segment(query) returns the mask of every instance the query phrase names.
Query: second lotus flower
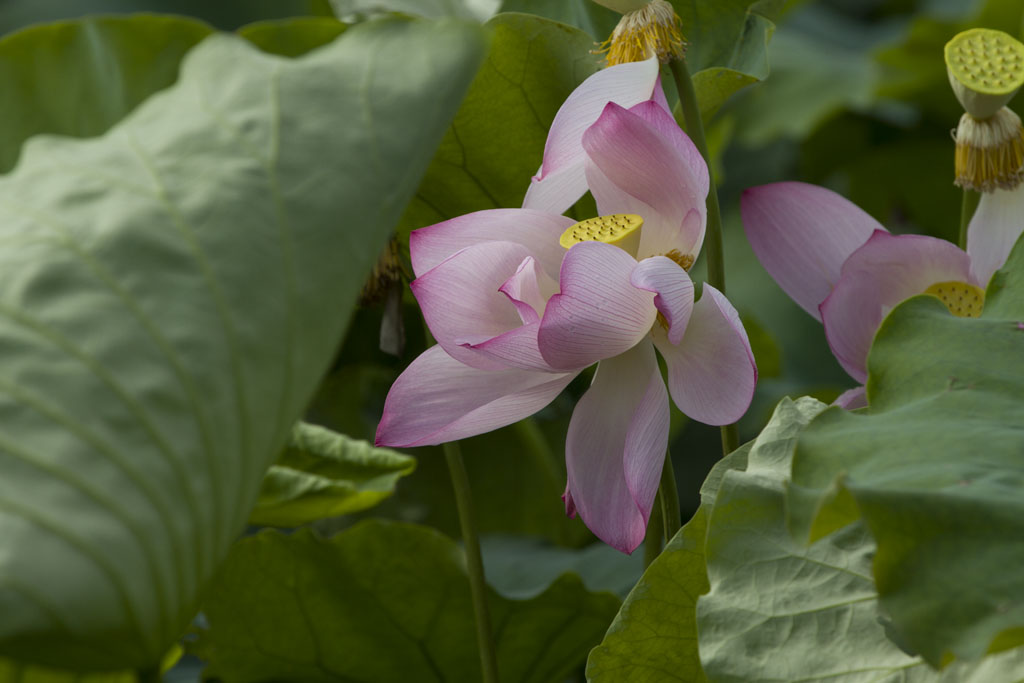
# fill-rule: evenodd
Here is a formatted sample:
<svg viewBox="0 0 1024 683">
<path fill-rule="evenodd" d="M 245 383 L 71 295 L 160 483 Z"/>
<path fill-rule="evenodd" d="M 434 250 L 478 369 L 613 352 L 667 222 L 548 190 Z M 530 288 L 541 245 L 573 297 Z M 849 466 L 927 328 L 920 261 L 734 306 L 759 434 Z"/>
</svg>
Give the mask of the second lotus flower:
<svg viewBox="0 0 1024 683">
<path fill-rule="evenodd" d="M 697 150 L 655 97 L 626 108 L 609 102 L 590 126 L 574 134 L 587 183 L 602 216 L 579 223 L 557 213 L 527 208 L 489 210 L 463 216 L 415 231 L 409 243 L 416 279 L 411 286 L 437 344 L 418 357 L 391 387 L 377 435 L 377 444 L 403 447 L 436 444 L 472 436 L 513 423 L 545 407 L 580 371 L 599 362 L 592 385 L 577 403 L 570 422 L 566 446 L 566 512 L 579 515 L 602 540 L 627 553 L 643 542 L 669 439 L 669 395 L 688 416 L 713 425 L 730 424 L 746 412 L 757 380 L 752 352 L 737 313 L 722 294 L 706 284 L 698 302 L 687 270 L 699 254 L 706 221 L 707 169 Z M 547 195 L 566 208 L 585 190 L 575 186 Z M 574 137 L 557 119 L 548 140 Z M 667 391 L 654 350 L 660 351 L 668 370 Z M 560 119 L 579 124 L 570 111 Z"/>
</svg>

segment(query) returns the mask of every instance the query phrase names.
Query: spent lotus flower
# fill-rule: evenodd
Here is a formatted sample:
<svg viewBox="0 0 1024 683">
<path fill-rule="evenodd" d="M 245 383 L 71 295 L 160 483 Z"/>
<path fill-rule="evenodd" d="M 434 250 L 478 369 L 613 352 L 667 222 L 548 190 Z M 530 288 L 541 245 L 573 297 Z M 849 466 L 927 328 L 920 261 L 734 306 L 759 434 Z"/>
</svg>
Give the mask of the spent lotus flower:
<svg viewBox="0 0 1024 683">
<path fill-rule="evenodd" d="M 924 235 L 891 235 L 880 223 L 850 201 L 825 188 L 797 182 L 784 182 L 747 189 L 741 201 L 742 218 L 748 239 L 761 264 L 788 295 L 808 313 L 823 323 L 828 343 L 839 363 L 858 383 L 867 381 L 867 358 L 874 335 L 886 314 L 901 301 L 919 294 L 930 294 L 942 300 L 953 315 L 976 318 L 983 310 L 986 286 L 993 273 L 1002 266 L 1024 227 L 1024 193 L 999 190 L 984 195 L 968 227 L 967 251 L 947 241 Z M 851 408 L 867 405 L 863 385 L 845 393 L 836 403 Z"/>
<path fill-rule="evenodd" d="M 524 208 L 480 211 L 417 230 L 411 235 L 410 252 L 416 277 L 411 286 L 437 344 L 423 353 L 398 377 L 387 398 L 376 441 L 382 445 L 409 447 L 447 442 L 499 428 L 529 416 L 549 404 L 582 370 L 599 363 L 592 384 L 574 408 L 566 440 L 567 489 L 564 497 L 567 513 L 578 514 L 597 536 L 625 553 L 642 543 L 665 457 L 669 430 L 669 396 L 690 417 L 714 425 L 732 423 L 746 411 L 757 379 L 751 348 L 736 311 L 721 293 L 706 284 L 698 301 L 687 269 L 697 256 L 704 236 L 709 179 L 705 163 L 655 92 L 657 67 L 652 59 L 653 75 L 637 102 L 600 101 L 603 74 L 638 67 L 637 63 L 608 69 L 587 80 L 567 101 L 552 125 L 541 173 L 535 179 Z M 579 223 L 560 214 L 589 188 L 602 215 Z M 666 361 L 668 389 L 659 368 L 655 348 Z"/>
</svg>

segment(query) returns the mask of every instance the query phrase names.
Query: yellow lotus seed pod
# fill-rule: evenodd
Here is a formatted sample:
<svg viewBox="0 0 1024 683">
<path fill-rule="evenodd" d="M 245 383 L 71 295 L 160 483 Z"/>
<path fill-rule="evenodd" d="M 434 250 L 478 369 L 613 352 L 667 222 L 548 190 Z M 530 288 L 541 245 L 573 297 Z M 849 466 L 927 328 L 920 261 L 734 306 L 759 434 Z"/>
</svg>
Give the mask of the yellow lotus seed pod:
<svg viewBox="0 0 1024 683">
<path fill-rule="evenodd" d="M 976 119 L 988 119 L 1009 102 L 1024 83 L 1024 44 L 1004 32 L 991 29 L 975 28 L 958 34 L 945 45 L 944 53 L 949 79 L 954 92 L 966 111 Z"/>
<path fill-rule="evenodd" d="M 980 316 L 984 308 L 985 294 L 981 288 L 968 283 L 956 281 L 936 283 L 928 287 L 923 293 L 939 298 L 946 306 L 952 315 L 959 317 L 970 317 L 975 318 Z"/>
<path fill-rule="evenodd" d="M 587 241 L 598 241 L 622 248 L 626 252 L 635 257 L 638 250 L 643 219 L 639 215 L 631 214 L 615 214 L 592 218 L 576 223 L 564 231 L 559 240 L 561 246 L 568 249 L 576 244 Z"/>
</svg>

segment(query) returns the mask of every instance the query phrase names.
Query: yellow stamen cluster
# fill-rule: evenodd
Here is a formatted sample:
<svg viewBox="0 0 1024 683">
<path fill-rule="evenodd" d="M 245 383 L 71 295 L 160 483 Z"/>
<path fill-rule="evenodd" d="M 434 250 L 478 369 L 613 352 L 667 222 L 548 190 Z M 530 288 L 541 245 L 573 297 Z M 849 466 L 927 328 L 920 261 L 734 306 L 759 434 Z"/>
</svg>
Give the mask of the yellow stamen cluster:
<svg viewBox="0 0 1024 683">
<path fill-rule="evenodd" d="M 981 121 L 967 113 L 963 114 L 955 135 L 956 144 L 955 159 L 955 183 L 960 187 L 989 193 L 997 189 L 1014 189 L 1024 180 L 1024 128 L 1019 117 L 1007 107 L 1003 107 L 994 116 Z"/>
<path fill-rule="evenodd" d="M 989 192 L 999 189 L 1013 189 L 1024 180 L 1024 131 L 1018 116 L 1005 106 L 1024 83 L 1024 44 L 1005 33 L 989 29 L 972 29 L 957 35 L 946 44 L 944 53 L 949 79 L 955 94 L 965 110 L 954 136 L 956 141 L 955 166 L 956 184 L 967 189 Z"/>
<path fill-rule="evenodd" d="M 644 6 L 636 10 L 624 14 L 610 38 L 602 43 L 597 53 L 606 54 L 607 66 L 645 60 L 656 55 L 661 63 L 666 63 L 675 58 L 682 58 L 685 53 L 685 42 L 682 37 L 679 26 L 679 18 L 671 4 L 664 0 L 652 0 Z"/>
<path fill-rule="evenodd" d="M 576 244 L 587 241 L 599 241 L 619 247 L 634 256 L 637 252 L 643 220 L 639 215 L 631 214 L 614 214 L 592 218 L 576 223 L 564 231 L 559 240 L 561 246 L 568 249 Z"/>
<path fill-rule="evenodd" d="M 983 310 L 985 297 L 984 291 L 978 287 L 968 283 L 956 281 L 951 281 L 932 284 L 923 293 L 937 297 L 944 303 L 952 315 L 959 317 L 968 317 L 975 318 L 980 316 Z"/>
<path fill-rule="evenodd" d="M 694 263 L 694 257 L 689 254 L 682 254 L 678 249 L 673 249 L 663 255 L 675 262 L 688 272 Z"/>
<path fill-rule="evenodd" d="M 398 243 L 396 238 L 392 238 L 381 254 L 360 294 L 359 304 L 364 306 L 373 304 L 382 300 L 392 285 L 400 280 L 402 272 L 398 251 Z"/>
</svg>

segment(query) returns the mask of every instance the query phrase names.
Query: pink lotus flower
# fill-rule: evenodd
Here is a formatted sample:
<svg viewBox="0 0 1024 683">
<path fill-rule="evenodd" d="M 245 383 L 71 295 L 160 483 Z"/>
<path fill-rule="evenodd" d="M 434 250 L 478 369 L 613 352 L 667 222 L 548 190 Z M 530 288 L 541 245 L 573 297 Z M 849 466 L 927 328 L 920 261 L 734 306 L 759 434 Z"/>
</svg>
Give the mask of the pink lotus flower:
<svg viewBox="0 0 1024 683">
<path fill-rule="evenodd" d="M 998 191 L 984 195 L 968 229 L 967 252 L 942 239 L 920 235 L 892 235 L 872 217 L 851 202 L 828 189 L 797 182 L 784 182 L 747 189 L 740 204 L 747 237 L 762 265 L 790 297 L 824 325 L 828 342 L 839 363 L 858 383 L 867 381 L 866 361 L 874 335 L 886 314 L 901 301 L 918 294 L 932 294 L 944 300 L 955 315 L 978 315 L 984 302 L 984 288 L 995 271 L 1003 264 L 1024 226 L 1024 191 Z M 836 402 L 850 409 L 867 404 L 863 385 L 845 393 Z"/>
<path fill-rule="evenodd" d="M 581 370 L 599 362 L 593 383 L 574 408 L 567 437 L 567 513 L 578 514 L 601 539 L 627 553 L 642 543 L 664 461 L 669 429 L 668 393 L 685 414 L 709 424 L 728 424 L 742 416 L 750 402 L 757 377 L 750 346 L 736 312 L 722 294 L 705 284 L 701 300 L 694 302 L 694 286 L 682 264 L 692 264 L 703 241 L 708 174 L 699 153 L 651 91 L 658 72 L 654 63 L 609 68 L 588 80 L 569 98 L 552 126 L 542 170 L 526 201 L 535 208 L 484 210 L 414 231 L 409 245 L 416 279 L 411 286 L 437 344 L 423 353 L 397 379 L 388 396 L 376 439 L 377 444 L 402 447 L 436 444 L 475 435 L 513 423 L 545 407 Z M 622 106 L 597 99 L 601 81 L 638 66 L 652 71 L 646 93 Z M 579 224 L 559 214 L 589 187 L 604 218 Z M 602 225 L 606 234 L 623 237 L 618 242 L 584 241 L 564 247 L 559 243 L 592 229 L 601 237 Z M 659 349 L 668 367 L 668 392 L 654 350 Z"/>
</svg>

